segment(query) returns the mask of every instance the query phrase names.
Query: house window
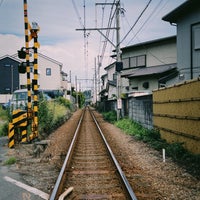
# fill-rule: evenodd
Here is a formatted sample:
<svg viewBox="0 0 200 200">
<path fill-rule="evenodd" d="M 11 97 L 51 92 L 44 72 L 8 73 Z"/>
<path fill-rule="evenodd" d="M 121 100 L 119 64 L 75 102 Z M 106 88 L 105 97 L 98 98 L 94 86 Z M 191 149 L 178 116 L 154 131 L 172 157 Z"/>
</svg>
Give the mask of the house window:
<svg viewBox="0 0 200 200">
<path fill-rule="evenodd" d="M 135 56 L 130 58 L 130 65 L 131 69 L 133 67 L 145 67 L 146 65 L 146 55 L 141 55 L 139 56 Z"/>
<path fill-rule="evenodd" d="M 137 67 L 137 61 L 136 57 L 131 57 L 130 60 L 130 67 Z"/>
<path fill-rule="evenodd" d="M 123 69 L 125 69 L 129 68 L 130 64 L 129 63 L 129 58 L 124 58 L 123 60 L 122 58 L 123 65 Z"/>
<path fill-rule="evenodd" d="M 117 79 L 117 73 L 114 73 L 113 76 L 113 81 L 116 81 Z"/>
<path fill-rule="evenodd" d="M 194 30 L 194 48 L 195 50 L 199 50 L 200 48 L 200 27 L 198 26 L 199 27 L 195 27 Z"/>
<path fill-rule="evenodd" d="M 46 68 L 46 76 L 51 76 L 51 68 Z"/>
<path fill-rule="evenodd" d="M 137 66 L 140 67 L 145 67 L 146 65 L 146 56 L 144 55 L 140 56 L 138 56 L 137 59 Z"/>
</svg>

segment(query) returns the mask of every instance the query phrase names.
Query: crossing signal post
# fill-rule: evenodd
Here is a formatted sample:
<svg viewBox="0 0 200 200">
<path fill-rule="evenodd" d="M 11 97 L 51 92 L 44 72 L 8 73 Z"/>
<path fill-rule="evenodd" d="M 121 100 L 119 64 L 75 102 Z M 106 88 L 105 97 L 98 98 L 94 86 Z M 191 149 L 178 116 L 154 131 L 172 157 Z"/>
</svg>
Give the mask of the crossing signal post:
<svg viewBox="0 0 200 200">
<path fill-rule="evenodd" d="M 19 73 L 25 74 L 26 72 L 27 78 L 27 96 L 28 94 L 27 110 L 25 111 L 19 109 L 15 110 L 13 110 L 12 116 L 12 120 L 9 124 L 8 131 L 9 145 L 8 143 L 9 148 L 10 148 L 14 147 L 15 141 L 15 137 L 16 139 L 15 132 L 17 135 L 19 131 L 20 132 L 21 136 L 16 138 L 21 138 L 21 141 L 17 141 L 20 142 L 28 142 L 38 137 L 38 50 L 39 46 L 38 39 L 38 33 L 40 29 L 37 23 L 33 21 L 32 26 L 28 23 L 27 1 L 28 0 L 24 0 L 24 16 L 25 38 L 25 47 L 22 47 L 18 52 L 18 56 L 20 59 L 24 59 L 26 61 L 22 61 L 19 65 L 18 68 Z M 30 72 L 30 68 L 31 64 L 33 65 L 34 69 L 34 77 L 31 84 Z M 31 49 L 33 50 L 34 54 L 34 58 L 33 62 L 30 62 L 30 49 Z M 30 124 L 31 126 L 31 133 L 28 138 L 27 133 L 27 128 Z M 33 38 L 34 42 L 34 43 L 33 47 L 29 48 L 29 43 Z M 32 91 L 33 93 L 33 100 L 32 97 Z M 32 104 L 32 99 L 33 101 L 33 107 Z"/>
</svg>

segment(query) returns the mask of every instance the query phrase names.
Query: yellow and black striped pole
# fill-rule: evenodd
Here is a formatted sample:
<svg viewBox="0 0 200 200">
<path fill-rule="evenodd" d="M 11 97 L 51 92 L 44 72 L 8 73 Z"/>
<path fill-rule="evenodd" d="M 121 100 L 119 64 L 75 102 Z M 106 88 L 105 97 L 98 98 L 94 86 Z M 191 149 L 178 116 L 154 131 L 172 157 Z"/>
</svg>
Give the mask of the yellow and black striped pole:
<svg viewBox="0 0 200 200">
<path fill-rule="evenodd" d="M 13 148 L 15 143 L 14 138 L 14 133 L 15 129 L 14 131 L 14 125 L 11 123 L 9 123 L 8 130 L 8 138 L 9 142 L 8 140 L 8 146 L 9 148 Z"/>
<path fill-rule="evenodd" d="M 34 39 L 34 79 L 32 81 L 32 89 L 34 93 L 33 110 L 33 117 L 32 126 L 33 138 L 38 137 L 38 52 L 37 50 L 39 46 L 37 38 L 37 32 L 40 30 L 38 29 L 34 30 L 32 30 L 32 35 Z"/>
<path fill-rule="evenodd" d="M 32 115 L 32 111 L 31 98 L 31 87 L 30 70 L 30 63 L 29 59 L 30 61 L 29 52 L 29 43 L 30 37 L 29 35 L 30 25 L 28 21 L 28 19 L 27 0 L 24 0 L 24 19 L 25 35 L 25 40 L 26 56 L 26 63 L 27 67 L 26 65 L 27 79 L 27 84 L 28 100 L 27 109 L 28 119 L 31 119 Z"/>
</svg>

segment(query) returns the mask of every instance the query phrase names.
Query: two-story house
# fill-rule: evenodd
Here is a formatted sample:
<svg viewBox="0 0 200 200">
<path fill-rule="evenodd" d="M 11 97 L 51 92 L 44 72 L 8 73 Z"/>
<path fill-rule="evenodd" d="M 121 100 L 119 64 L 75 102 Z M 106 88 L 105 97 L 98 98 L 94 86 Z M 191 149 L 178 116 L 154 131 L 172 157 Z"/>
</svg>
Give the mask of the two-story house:
<svg viewBox="0 0 200 200">
<path fill-rule="evenodd" d="M 138 95 L 138 93 L 145 94 L 151 94 L 153 90 L 174 83 L 178 73 L 177 68 L 177 63 L 176 36 L 168 37 L 145 42 L 122 48 L 122 54 L 123 70 L 121 74 L 121 78 L 127 78 L 129 81 L 129 86 L 128 90 L 129 95 Z"/>
<path fill-rule="evenodd" d="M 189 80 L 189 79 L 198 78 L 200 75 L 200 11 L 199 0 L 188 0 L 173 10 L 162 18 L 165 21 L 170 22 L 171 25 L 173 25 L 177 26 L 177 66 L 180 72 L 178 81 Z"/>
<path fill-rule="evenodd" d="M 151 94 L 154 89 L 165 86 L 170 85 L 176 82 L 176 78 L 178 74 L 177 65 L 176 36 L 168 37 L 136 44 L 128 47 L 121 48 L 122 54 L 123 69 L 120 74 L 121 75 L 120 84 L 121 88 L 120 89 L 121 94 L 138 95 L 138 93 L 143 94 Z M 116 97 L 117 91 L 116 92 L 117 77 L 115 62 L 104 68 L 106 72 L 107 76 L 102 76 L 103 88 L 106 93 L 108 100 Z"/>
<path fill-rule="evenodd" d="M 18 65 L 23 61 L 17 58 L 17 54 L 16 54 L 12 56 L 6 55 L 0 58 L 0 92 L 1 98 L 0 103 L 4 103 L 8 101 L 11 95 L 15 90 L 20 89 L 26 88 L 27 82 L 27 77 L 26 73 L 21 75 L 18 71 Z M 39 89 L 43 90 L 56 91 L 62 91 L 67 92 L 68 88 L 67 79 L 67 74 L 62 71 L 62 67 L 63 67 L 62 63 L 59 62 L 55 60 L 40 53 L 38 55 L 38 81 Z M 30 66 L 31 73 L 30 75 L 31 81 L 33 78 L 33 66 Z M 34 58 L 30 57 L 30 61 L 34 60 L 32 59 Z"/>
<path fill-rule="evenodd" d="M 66 79 L 62 79 L 62 63 L 59 62 L 51 58 L 40 53 L 38 53 L 38 84 L 40 89 L 43 90 L 61 90 L 62 82 L 62 81 Z M 26 84 L 27 80 L 26 74 L 20 74 L 20 88 L 25 88 L 27 83 Z M 33 79 L 33 66 L 31 66 L 31 79 Z M 30 58 L 30 60 L 32 59 L 33 61 L 33 58 Z M 16 56 L 18 55 L 13 55 Z"/>
<path fill-rule="evenodd" d="M 176 36 L 172 36 L 170 37 L 162 38 L 155 40 L 144 42 L 127 47 L 121 48 L 122 52 L 121 56 L 123 64 L 123 69 L 120 73 L 120 97 L 125 97 L 123 101 L 122 116 L 127 115 L 132 119 L 141 123 L 147 127 L 152 127 L 152 91 L 161 87 L 170 85 L 175 83 L 178 75 L 177 64 Z M 107 75 L 102 77 L 104 85 L 103 90 L 108 97 L 107 99 L 111 101 L 115 97 L 117 96 L 117 89 L 116 91 L 117 84 L 116 67 L 115 62 L 105 68 Z M 106 105 L 113 109 L 114 107 L 116 110 L 116 100 L 115 105 L 110 106 L 108 100 L 104 107 L 106 111 Z"/>
<path fill-rule="evenodd" d="M 11 94 L 16 90 L 20 88 L 19 86 L 20 78 L 19 80 L 18 66 L 20 62 L 20 60 L 11 56 L 7 55 L 6 55 L 0 58 L 0 94 Z"/>
</svg>

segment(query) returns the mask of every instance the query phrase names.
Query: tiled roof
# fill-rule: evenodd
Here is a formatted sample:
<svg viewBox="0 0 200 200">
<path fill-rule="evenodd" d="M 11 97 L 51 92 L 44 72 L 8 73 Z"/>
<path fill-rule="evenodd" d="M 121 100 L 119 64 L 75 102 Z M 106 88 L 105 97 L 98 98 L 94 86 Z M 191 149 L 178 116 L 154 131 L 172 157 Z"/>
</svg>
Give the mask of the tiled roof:
<svg viewBox="0 0 200 200">
<path fill-rule="evenodd" d="M 156 66 L 149 67 L 145 67 L 123 71 L 122 72 L 121 76 L 124 77 L 130 78 L 135 77 L 147 76 L 152 75 L 156 75 L 164 73 L 171 70 L 176 69 L 177 65 L 176 63 L 172 64 L 168 64 Z"/>
</svg>

